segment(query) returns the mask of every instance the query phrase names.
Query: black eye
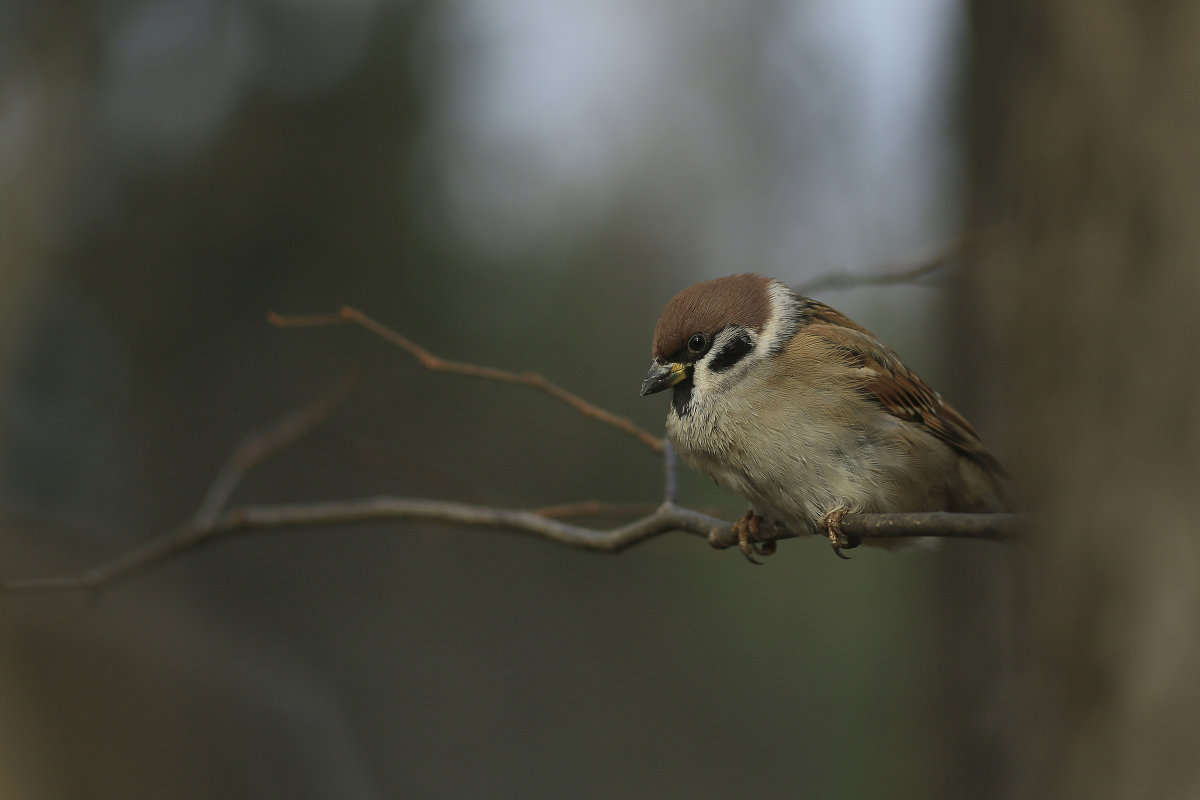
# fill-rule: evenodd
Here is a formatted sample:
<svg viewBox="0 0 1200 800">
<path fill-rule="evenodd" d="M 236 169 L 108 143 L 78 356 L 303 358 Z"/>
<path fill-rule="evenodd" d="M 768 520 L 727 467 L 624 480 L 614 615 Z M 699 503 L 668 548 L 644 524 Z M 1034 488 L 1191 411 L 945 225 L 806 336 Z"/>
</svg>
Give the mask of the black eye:
<svg viewBox="0 0 1200 800">
<path fill-rule="evenodd" d="M 689 353 L 696 355 L 702 354 L 707 350 L 709 343 L 708 337 L 703 333 L 695 333 L 688 339 L 687 346 Z"/>
</svg>

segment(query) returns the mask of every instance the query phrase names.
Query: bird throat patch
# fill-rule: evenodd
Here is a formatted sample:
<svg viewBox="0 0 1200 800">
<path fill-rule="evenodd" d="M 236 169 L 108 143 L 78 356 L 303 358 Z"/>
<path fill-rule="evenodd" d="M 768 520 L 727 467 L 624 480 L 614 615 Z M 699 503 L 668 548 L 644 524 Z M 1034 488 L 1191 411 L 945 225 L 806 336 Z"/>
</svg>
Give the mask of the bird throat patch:
<svg viewBox="0 0 1200 800">
<path fill-rule="evenodd" d="M 681 417 L 686 416 L 691 411 L 691 398 L 694 385 L 692 377 L 688 377 L 674 386 L 671 404 L 676 414 Z"/>
</svg>

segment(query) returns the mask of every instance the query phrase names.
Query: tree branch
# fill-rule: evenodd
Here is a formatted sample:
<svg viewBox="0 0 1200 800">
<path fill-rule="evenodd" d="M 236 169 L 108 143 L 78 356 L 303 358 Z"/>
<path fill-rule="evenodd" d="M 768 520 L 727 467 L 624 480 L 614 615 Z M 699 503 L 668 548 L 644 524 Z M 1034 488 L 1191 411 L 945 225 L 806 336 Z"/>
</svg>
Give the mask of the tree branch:
<svg viewBox="0 0 1200 800">
<path fill-rule="evenodd" d="M 664 440 L 664 450 L 663 454 L 664 468 L 664 503 L 669 504 L 675 504 L 678 499 L 678 459 L 674 449 L 669 440 Z"/>
<path fill-rule="evenodd" d="M 226 461 L 211 485 L 205 497 L 193 518 L 193 524 L 201 527 L 210 523 L 228 503 L 237 486 L 249 471 L 300 440 L 322 425 L 359 382 L 357 372 L 350 372 L 323 394 L 305 406 L 297 409 L 281 418 L 269 426 L 247 435 Z"/>
<path fill-rule="evenodd" d="M 840 524 L 841 531 L 847 540 L 846 549 L 858 546 L 863 540 L 916 538 L 924 537 L 974 539 L 1000 542 L 1013 541 L 1019 539 L 1019 517 L 1013 514 L 929 512 L 905 512 L 885 514 L 866 514 L 852 513 L 842 516 Z M 737 536 L 728 525 L 710 533 L 709 541 L 716 549 L 725 549 L 740 544 Z M 796 537 L 795 533 L 774 529 L 758 536 L 760 543 Z"/>
<path fill-rule="evenodd" d="M 357 324 L 407 352 L 417 360 L 420 365 L 431 371 L 456 374 L 533 388 L 569 406 L 584 416 L 615 428 L 633 437 L 655 453 L 663 453 L 663 440 L 638 427 L 629 419 L 620 417 L 587 401 L 550 381 L 538 373 L 516 373 L 484 366 L 446 360 L 439 357 L 360 311 L 350 307 L 342 307 L 337 313 L 305 316 L 283 316 L 273 312 L 268 312 L 268 321 L 277 327 L 318 327 L 345 324 Z"/>
<path fill-rule="evenodd" d="M 720 550 L 738 544 L 729 522 L 669 503 L 649 514 L 624 525 L 608 529 L 595 529 L 564 522 L 537 512 L 442 501 L 382 496 L 357 500 L 234 508 L 205 521 L 196 519 L 178 529 L 77 574 L 0 581 L 0 592 L 96 590 L 131 574 L 234 535 L 261 531 L 400 521 L 418 521 L 506 530 L 528 534 L 564 545 L 597 552 L 615 553 L 661 535 L 677 531 L 704 537 Z M 928 536 L 1008 541 L 1017 537 L 1017 519 L 1011 514 L 951 514 L 938 512 L 918 514 L 846 514 L 842 520 L 842 531 L 856 544 L 856 539 L 921 537 Z M 759 539 L 763 542 L 795 537 L 793 533 L 774 529 Z"/>
<path fill-rule="evenodd" d="M 972 242 L 964 238 L 930 259 L 914 264 L 895 268 L 874 270 L 867 273 L 853 273 L 846 271 L 831 272 L 802 283 L 792 288 L 799 294 L 808 295 L 831 290 L 840 290 L 870 286 L 894 285 L 914 282 L 921 278 L 939 271 L 964 257 L 971 248 Z"/>
</svg>

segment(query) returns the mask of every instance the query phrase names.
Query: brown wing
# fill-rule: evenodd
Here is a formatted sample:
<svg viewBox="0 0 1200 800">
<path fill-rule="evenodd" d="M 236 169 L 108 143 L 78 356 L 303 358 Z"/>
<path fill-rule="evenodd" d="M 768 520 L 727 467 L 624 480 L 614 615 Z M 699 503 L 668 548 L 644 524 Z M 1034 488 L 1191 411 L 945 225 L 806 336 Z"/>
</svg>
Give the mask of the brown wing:
<svg viewBox="0 0 1200 800">
<path fill-rule="evenodd" d="M 810 322 L 809 333 L 821 336 L 842 354 L 848 364 L 860 370 L 867 377 L 860 389 L 896 418 L 922 427 L 932 435 L 996 475 L 1005 475 L 1001 465 L 985 448 L 970 423 L 903 363 L 898 355 L 884 345 L 871 333 L 836 310 L 817 301 L 806 299 L 806 312 Z"/>
</svg>

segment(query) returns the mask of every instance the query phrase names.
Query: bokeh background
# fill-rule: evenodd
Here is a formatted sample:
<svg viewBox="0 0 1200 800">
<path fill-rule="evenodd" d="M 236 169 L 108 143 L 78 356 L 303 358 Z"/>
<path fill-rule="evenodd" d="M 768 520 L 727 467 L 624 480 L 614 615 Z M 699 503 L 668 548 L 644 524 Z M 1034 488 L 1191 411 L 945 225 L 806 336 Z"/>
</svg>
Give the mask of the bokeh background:
<svg viewBox="0 0 1200 800">
<path fill-rule="evenodd" d="M 636 396 L 657 311 L 679 287 L 716 275 L 755 270 L 796 284 L 830 272 L 867 274 L 933 259 L 964 236 L 996 235 L 969 212 L 986 190 L 989 136 L 1004 144 L 1005 99 L 1031 70 L 1009 50 L 1078 41 L 1083 65 L 1109 28 L 1078 23 L 1063 0 L 1059 16 L 951 0 L 784 0 L 762 3 L 601 0 L 104 0 L 60 4 L 8 1 L 0 7 L 0 545 L 4 578 L 79 571 L 186 521 L 237 441 L 359 367 L 364 382 L 327 425 L 249 477 L 234 502 L 288 502 L 393 494 L 529 507 L 592 499 L 655 504 L 661 495 L 661 464 L 628 439 L 526 390 L 426 372 L 361 329 L 274 330 L 265 312 L 315 313 L 353 304 L 445 357 L 542 374 L 652 431 L 661 431 L 665 400 Z M 820 542 L 789 542 L 762 568 L 684 535 L 662 537 L 618 556 L 591 555 L 509 533 L 391 524 L 244 536 L 162 564 L 95 595 L 43 594 L 0 596 L 0 794 L 6 797 L 984 797 L 1007 785 L 1008 688 L 1024 607 L 1013 549 L 970 541 L 897 553 L 858 551 L 843 564 Z M 824 292 L 821 297 L 873 329 L 969 416 L 996 452 L 1013 459 L 1015 415 L 988 366 L 1014 362 L 1001 333 L 1022 316 L 1017 292 L 958 263 L 919 284 Z M 732 517 L 744 510 L 738 500 L 685 473 L 682 500 Z M 1022 254 L 1010 248 L 979 269 L 1001 276 Z"/>
</svg>

